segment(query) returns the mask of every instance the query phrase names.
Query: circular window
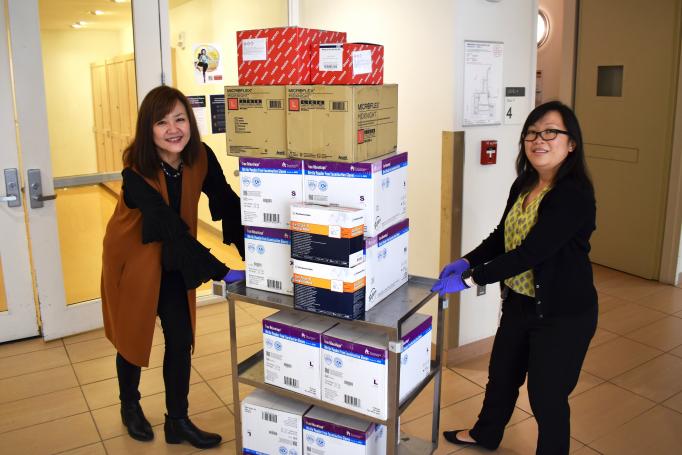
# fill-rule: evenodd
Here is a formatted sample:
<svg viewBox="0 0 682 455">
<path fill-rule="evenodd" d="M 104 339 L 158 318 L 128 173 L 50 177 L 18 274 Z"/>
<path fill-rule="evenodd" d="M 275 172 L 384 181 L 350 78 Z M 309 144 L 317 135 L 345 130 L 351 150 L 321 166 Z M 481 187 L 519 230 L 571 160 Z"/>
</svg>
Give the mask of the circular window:
<svg viewBox="0 0 682 455">
<path fill-rule="evenodd" d="M 543 11 L 538 11 L 537 30 L 537 48 L 541 47 L 548 39 L 550 26 L 549 22 L 549 18 L 547 16 Z"/>
</svg>

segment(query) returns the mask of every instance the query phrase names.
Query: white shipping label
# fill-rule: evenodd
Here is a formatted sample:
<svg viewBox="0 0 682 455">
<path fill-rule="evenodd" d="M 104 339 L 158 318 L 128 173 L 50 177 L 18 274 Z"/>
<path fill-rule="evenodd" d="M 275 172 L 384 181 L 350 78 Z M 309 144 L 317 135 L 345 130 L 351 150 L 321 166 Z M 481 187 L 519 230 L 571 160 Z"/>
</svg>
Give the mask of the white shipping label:
<svg viewBox="0 0 682 455">
<path fill-rule="evenodd" d="M 343 66 L 343 47 L 339 45 L 332 47 L 324 47 L 320 46 L 319 51 L 319 71 L 341 71 Z"/>
<path fill-rule="evenodd" d="M 352 53 L 353 69 L 353 75 L 367 74 L 372 72 L 372 65 L 371 50 L 363 50 L 361 51 L 355 51 Z"/>
<path fill-rule="evenodd" d="M 242 42 L 242 51 L 243 61 L 259 61 L 267 59 L 267 38 L 254 38 L 250 39 L 244 39 Z"/>
</svg>

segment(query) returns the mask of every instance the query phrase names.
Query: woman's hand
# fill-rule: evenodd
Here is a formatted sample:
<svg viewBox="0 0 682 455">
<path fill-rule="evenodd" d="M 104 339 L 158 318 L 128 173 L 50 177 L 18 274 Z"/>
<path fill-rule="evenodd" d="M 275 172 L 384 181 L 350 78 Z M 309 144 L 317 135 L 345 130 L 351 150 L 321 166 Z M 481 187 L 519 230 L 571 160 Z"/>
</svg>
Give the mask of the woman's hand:
<svg viewBox="0 0 682 455">
<path fill-rule="evenodd" d="M 228 284 L 244 280 L 245 278 L 245 271 L 243 270 L 236 270 L 232 269 L 227 273 L 223 279 Z"/>
<path fill-rule="evenodd" d="M 439 279 L 443 279 L 445 277 L 454 273 L 460 274 L 469 268 L 469 263 L 465 258 L 461 258 L 445 266 L 440 273 Z"/>
<path fill-rule="evenodd" d="M 438 292 L 441 297 L 448 293 L 455 293 L 468 288 L 462 279 L 462 271 L 457 273 L 453 273 L 445 277 L 438 280 L 434 285 L 431 290 L 433 292 Z"/>
</svg>

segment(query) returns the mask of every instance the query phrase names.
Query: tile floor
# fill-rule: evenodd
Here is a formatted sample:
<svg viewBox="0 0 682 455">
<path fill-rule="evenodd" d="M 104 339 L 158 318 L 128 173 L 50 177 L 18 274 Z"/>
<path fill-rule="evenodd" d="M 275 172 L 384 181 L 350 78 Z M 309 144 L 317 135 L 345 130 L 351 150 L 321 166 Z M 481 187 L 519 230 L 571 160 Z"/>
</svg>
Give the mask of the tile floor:
<svg viewBox="0 0 682 455">
<path fill-rule="evenodd" d="M 599 328 L 588 354 L 579 383 L 571 398 L 572 416 L 572 454 L 682 454 L 682 289 L 657 284 L 597 266 L 595 275 L 601 303 Z M 155 441 L 142 444 L 129 438 L 120 422 L 114 364 L 115 352 L 99 330 L 47 343 L 36 339 L 0 345 L 0 454 L 188 454 L 198 452 L 189 445 L 167 445 L 163 439 L 164 396 L 162 374 L 163 336 L 159 327 L 155 336 L 150 367 L 143 371 L 141 385 L 142 405 L 156 432 Z M 222 434 L 226 443 L 208 453 L 234 454 L 231 373 L 229 361 L 226 304 L 215 304 L 198 309 L 197 346 L 193 361 L 190 395 L 190 415 L 198 425 Z M 444 369 L 441 418 L 441 429 L 465 428 L 472 424 L 480 408 L 487 376 L 487 355 Z M 524 387 L 498 454 L 534 454 L 537 431 Z M 260 321 L 270 310 L 239 303 L 237 311 L 239 357 L 243 359 L 260 348 Z M 427 388 L 402 416 L 402 428 L 406 433 L 428 439 L 430 434 L 432 389 Z M 441 440 L 437 454 L 462 453 L 490 453 L 451 445 Z"/>
</svg>

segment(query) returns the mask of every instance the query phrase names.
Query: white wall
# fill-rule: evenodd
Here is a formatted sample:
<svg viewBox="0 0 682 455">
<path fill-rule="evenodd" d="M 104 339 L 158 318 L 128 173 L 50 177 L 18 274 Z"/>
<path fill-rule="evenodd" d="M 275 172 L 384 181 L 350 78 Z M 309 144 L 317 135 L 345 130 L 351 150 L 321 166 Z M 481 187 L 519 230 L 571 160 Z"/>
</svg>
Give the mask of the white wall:
<svg viewBox="0 0 682 455">
<path fill-rule="evenodd" d="M 441 131 L 446 130 L 466 130 L 466 138 L 463 225 L 463 250 L 468 251 L 479 243 L 499 221 L 514 174 L 514 164 L 521 125 L 462 128 L 463 40 L 492 40 L 505 42 L 504 86 L 525 86 L 528 94 L 534 91 L 535 63 L 535 14 L 537 10 L 537 0 L 507 0 L 498 4 L 479 0 L 433 0 L 425 3 L 406 0 L 347 0 L 341 3 L 333 0 L 300 0 L 300 26 L 346 31 L 349 41 L 368 41 L 385 45 L 385 83 L 399 83 L 399 128 L 398 149 L 410 152 L 408 207 L 411 227 L 410 244 L 410 274 L 436 277 L 439 270 Z M 489 293 L 478 298 L 470 291 L 461 296 L 460 345 L 493 335 L 496 328 L 499 300 L 494 286 L 489 286 Z M 484 167 L 478 164 L 481 139 L 498 139 L 498 165 Z M 525 108 L 529 109 L 531 100 L 529 95 Z"/>
<path fill-rule="evenodd" d="M 547 15 L 550 22 L 550 29 L 547 41 L 537 51 L 537 69 L 542 71 L 543 85 L 542 101 L 559 100 L 567 104 L 572 105 L 573 87 L 573 76 L 575 55 L 574 48 L 575 44 L 576 8 L 576 0 L 539 0 L 539 7 Z"/>
<path fill-rule="evenodd" d="M 90 63 L 117 55 L 120 53 L 118 32 L 74 30 L 72 31 L 41 31 L 41 42 L 44 68 L 49 137 L 54 177 L 97 172 L 96 152 L 93 129 L 94 125 L 91 82 Z"/>
<path fill-rule="evenodd" d="M 210 94 L 224 94 L 224 85 L 234 85 L 238 84 L 237 64 L 236 31 L 241 30 L 283 26 L 287 26 L 287 0 L 262 0 L 245 2 L 238 0 L 193 0 L 170 10 L 170 42 L 175 48 L 181 31 L 185 36 L 185 49 L 176 47 L 176 72 L 178 80 L 173 82 L 176 87 L 186 95 L 205 95 L 208 104 Z M 197 84 L 194 79 L 193 52 L 193 45 L 200 43 L 217 43 L 222 47 L 223 57 L 224 82 L 211 84 Z M 239 192 L 239 179 L 234 176 L 234 172 L 238 167 L 238 159 L 226 155 L 226 134 L 210 134 L 210 123 L 206 123 L 209 133 L 202 136 L 203 140 L 213 149 L 220 162 L 228 182 L 236 192 Z M 212 222 L 206 197 L 202 197 L 199 208 L 199 218 L 221 230 L 221 224 Z M 207 116 L 211 113 L 208 107 Z"/>
</svg>

